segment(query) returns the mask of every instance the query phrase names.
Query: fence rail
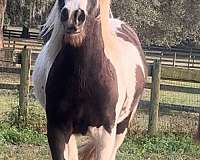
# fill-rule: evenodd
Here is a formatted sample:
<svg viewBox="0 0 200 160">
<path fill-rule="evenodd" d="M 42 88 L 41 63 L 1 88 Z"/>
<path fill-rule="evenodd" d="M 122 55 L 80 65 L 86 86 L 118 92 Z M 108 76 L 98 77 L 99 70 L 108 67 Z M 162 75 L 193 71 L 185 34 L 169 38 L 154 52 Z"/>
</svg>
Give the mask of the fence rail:
<svg viewBox="0 0 200 160">
<path fill-rule="evenodd" d="M 9 28 L 5 29 L 5 27 L 3 31 L 3 36 L 9 38 L 9 39 L 12 38 L 21 38 L 22 32 L 22 28 L 18 29 L 15 28 L 11 29 L 7 29 Z M 27 32 L 29 33 L 29 39 L 36 39 L 36 40 L 40 39 L 39 36 L 39 31 L 35 30 L 37 31 L 31 31 Z"/>
<path fill-rule="evenodd" d="M 148 63 L 154 63 L 152 62 L 156 59 L 160 59 L 162 65 L 178 67 L 200 69 L 200 49 L 188 47 L 182 48 L 184 47 L 173 47 L 153 46 L 143 46 L 143 47 L 146 57 Z M 39 30 L 34 30 L 30 29 L 29 34 L 29 39 L 23 39 L 21 38 L 22 32 L 22 27 L 21 29 L 11 28 L 7 28 L 9 29 L 4 29 L 4 47 L 9 49 L 13 51 L 13 56 L 17 56 L 23 49 L 25 45 L 29 48 L 31 49 L 34 54 L 32 57 L 32 62 L 33 64 L 35 60 L 42 47 L 43 43 L 43 41 L 38 37 L 39 33 Z"/>
</svg>

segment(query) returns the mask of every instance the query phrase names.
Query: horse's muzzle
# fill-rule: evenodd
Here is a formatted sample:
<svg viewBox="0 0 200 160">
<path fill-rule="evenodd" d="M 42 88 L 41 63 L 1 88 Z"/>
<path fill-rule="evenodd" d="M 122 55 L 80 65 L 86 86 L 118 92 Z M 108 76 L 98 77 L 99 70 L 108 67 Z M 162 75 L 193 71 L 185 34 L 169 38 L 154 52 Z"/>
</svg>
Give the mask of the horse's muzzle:
<svg viewBox="0 0 200 160">
<path fill-rule="evenodd" d="M 84 10 L 80 9 L 73 11 L 69 16 L 69 11 L 65 6 L 61 11 L 61 21 L 64 25 L 65 31 L 67 34 L 76 34 L 80 33 L 86 19 L 86 15 Z"/>
</svg>

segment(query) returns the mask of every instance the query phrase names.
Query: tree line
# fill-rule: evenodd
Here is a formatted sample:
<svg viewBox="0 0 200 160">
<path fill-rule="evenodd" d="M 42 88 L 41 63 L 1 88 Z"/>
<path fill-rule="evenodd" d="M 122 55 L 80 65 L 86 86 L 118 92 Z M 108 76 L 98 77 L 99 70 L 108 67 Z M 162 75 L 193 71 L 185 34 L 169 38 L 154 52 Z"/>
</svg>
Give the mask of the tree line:
<svg viewBox="0 0 200 160">
<path fill-rule="evenodd" d="M 200 0 L 112 0 L 112 9 L 114 16 L 126 21 L 136 30 L 143 44 L 148 45 L 159 45 L 172 46 L 176 45 L 187 46 L 191 46 L 200 47 Z M 31 27 L 36 27 L 44 23 L 55 0 L 7 0 L 7 8 L 6 6 L 4 25 L 21 26 L 26 23 Z M 1 0 L 0 4 L 5 6 L 6 0 Z M 3 7 L 0 7 L 0 10 L 3 11 Z M 3 18 L 0 18 L 2 23 Z"/>
</svg>

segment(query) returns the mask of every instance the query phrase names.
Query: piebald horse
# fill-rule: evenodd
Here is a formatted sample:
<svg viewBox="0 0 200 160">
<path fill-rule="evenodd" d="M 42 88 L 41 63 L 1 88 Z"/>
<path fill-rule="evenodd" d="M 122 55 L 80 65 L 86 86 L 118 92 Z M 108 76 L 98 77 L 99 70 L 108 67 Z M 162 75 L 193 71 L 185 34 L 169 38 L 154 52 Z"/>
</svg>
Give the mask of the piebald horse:
<svg viewBox="0 0 200 160">
<path fill-rule="evenodd" d="M 34 70 L 33 77 L 33 82 L 36 96 L 45 109 L 47 117 L 47 132 L 48 140 L 53 160 L 115 160 L 116 154 L 126 135 L 128 124 L 131 119 L 134 115 L 139 101 L 143 92 L 146 75 L 146 64 L 140 42 L 136 34 L 128 25 L 121 21 L 110 16 L 110 0 L 56 0 L 55 4 L 43 28 L 44 35 L 52 31 L 50 38 L 43 48 L 37 59 Z M 78 134 L 91 136 L 90 140 L 85 144 L 79 148 L 79 155 L 75 137 Z"/>
</svg>

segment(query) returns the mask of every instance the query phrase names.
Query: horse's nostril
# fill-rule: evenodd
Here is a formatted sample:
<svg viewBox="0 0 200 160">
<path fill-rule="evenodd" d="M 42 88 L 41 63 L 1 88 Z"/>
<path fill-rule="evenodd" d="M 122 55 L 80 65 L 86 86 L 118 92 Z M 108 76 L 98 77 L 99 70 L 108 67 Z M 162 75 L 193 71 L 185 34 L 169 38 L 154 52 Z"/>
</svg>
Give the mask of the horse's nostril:
<svg viewBox="0 0 200 160">
<path fill-rule="evenodd" d="M 69 15 L 68 10 L 67 8 L 63 8 L 61 11 L 61 21 L 63 22 L 68 20 L 69 19 Z"/>
<path fill-rule="evenodd" d="M 76 10 L 74 15 L 75 17 L 75 19 L 76 25 L 80 25 L 83 24 L 86 18 L 86 16 L 84 10 L 80 9 Z"/>
</svg>

